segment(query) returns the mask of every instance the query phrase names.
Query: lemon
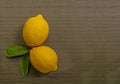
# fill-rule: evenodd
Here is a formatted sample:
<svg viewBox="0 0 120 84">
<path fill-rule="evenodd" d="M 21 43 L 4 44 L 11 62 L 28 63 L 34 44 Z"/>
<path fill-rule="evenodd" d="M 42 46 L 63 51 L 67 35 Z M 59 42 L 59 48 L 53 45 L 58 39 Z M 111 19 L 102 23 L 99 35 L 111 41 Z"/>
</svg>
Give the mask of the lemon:
<svg viewBox="0 0 120 84">
<path fill-rule="evenodd" d="M 47 46 L 37 46 L 39 47 L 35 47 L 30 50 L 30 59 L 31 63 L 34 67 L 35 68 L 39 71 L 43 73 L 47 73 L 51 71 L 56 71 L 57 70 L 57 66 L 58 58 L 56 52 L 51 48 Z"/>
<path fill-rule="evenodd" d="M 26 44 L 31 47 L 38 46 L 40 45 L 47 39 L 49 31 L 49 27 L 47 22 L 40 13 L 39 15 L 38 15 L 34 17 L 30 17 L 25 23 L 23 29 L 23 38 Z"/>
</svg>

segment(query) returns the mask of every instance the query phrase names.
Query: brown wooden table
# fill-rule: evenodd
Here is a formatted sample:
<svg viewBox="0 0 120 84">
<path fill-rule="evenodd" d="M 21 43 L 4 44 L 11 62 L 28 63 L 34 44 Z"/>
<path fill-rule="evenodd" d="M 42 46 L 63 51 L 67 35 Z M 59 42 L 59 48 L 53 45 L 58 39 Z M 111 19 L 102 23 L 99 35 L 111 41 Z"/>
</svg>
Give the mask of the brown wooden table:
<svg viewBox="0 0 120 84">
<path fill-rule="evenodd" d="M 0 84 L 120 84 L 120 0 L 0 0 Z M 42 74 L 38 72 L 31 66 L 30 67 L 29 75 L 26 77 L 21 77 L 19 69 L 19 63 L 20 57 L 13 59 L 7 59 L 4 54 L 6 48 L 12 44 L 21 43 L 23 44 L 24 42 L 22 38 L 22 29 L 23 25 L 27 18 L 36 15 L 40 13 L 43 14 L 49 24 L 50 28 L 50 32 L 49 37 L 44 44 L 49 46 L 55 49 L 59 56 L 59 68 L 57 72 L 52 72 L 48 74 Z"/>
</svg>

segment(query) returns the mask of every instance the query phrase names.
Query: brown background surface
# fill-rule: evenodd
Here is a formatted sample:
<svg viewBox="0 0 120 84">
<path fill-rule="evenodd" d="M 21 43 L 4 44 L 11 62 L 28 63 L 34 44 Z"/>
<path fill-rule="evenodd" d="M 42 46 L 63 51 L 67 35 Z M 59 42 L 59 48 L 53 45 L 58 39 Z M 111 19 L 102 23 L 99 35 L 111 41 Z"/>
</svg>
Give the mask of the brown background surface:
<svg viewBox="0 0 120 84">
<path fill-rule="evenodd" d="M 0 84 L 120 84 L 120 0 L 0 0 Z M 49 37 L 44 44 L 50 46 L 55 49 L 59 56 L 59 68 L 57 72 L 52 72 L 48 74 L 42 74 L 38 72 L 30 65 L 30 69 L 29 76 L 23 78 L 20 74 L 19 67 L 19 63 L 20 57 L 13 59 L 7 59 L 4 54 L 6 48 L 13 44 L 20 43 L 24 43 L 22 39 L 22 29 L 23 25 L 27 18 L 37 15 L 37 14 L 42 13 L 48 22 L 50 26 L 50 32 Z"/>
</svg>

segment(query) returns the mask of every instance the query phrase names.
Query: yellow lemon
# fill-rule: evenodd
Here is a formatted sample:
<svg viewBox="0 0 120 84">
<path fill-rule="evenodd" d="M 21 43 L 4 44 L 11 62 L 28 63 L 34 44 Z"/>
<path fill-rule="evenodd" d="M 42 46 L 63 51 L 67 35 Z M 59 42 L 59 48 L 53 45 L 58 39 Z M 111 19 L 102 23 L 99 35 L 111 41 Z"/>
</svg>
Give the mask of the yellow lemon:
<svg viewBox="0 0 120 84">
<path fill-rule="evenodd" d="M 40 13 L 39 15 L 38 15 L 34 17 L 29 18 L 25 23 L 23 29 L 23 38 L 26 44 L 31 47 L 38 46 L 42 44 L 46 39 L 48 36 L 49 31 L 49 27 L 47 22 Z"/>
<path fill-rule="evenodd" d="M 47 46 L 37 46 L 39 47 L 35 47 L 30 50 L 30 59 L 31 63 L 34 67 L 35 68 L 39 71 L 43 73 L 47 73 L 51 71 L 56 71 L 57 70 L 57 66 L 58 58 L 56 52 L 51 48 Z"/>
</svg>

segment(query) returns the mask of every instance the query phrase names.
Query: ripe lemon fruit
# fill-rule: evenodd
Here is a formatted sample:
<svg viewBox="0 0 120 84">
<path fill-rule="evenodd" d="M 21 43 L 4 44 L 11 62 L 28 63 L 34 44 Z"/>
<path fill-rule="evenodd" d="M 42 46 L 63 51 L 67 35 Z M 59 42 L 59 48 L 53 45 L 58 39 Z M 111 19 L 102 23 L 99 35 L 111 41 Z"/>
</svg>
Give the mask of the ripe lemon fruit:
<svg viewBox="0 0 120 84">
<path fill-rule="evenodd" d="M 34 17 L 30 17 L 25 23 L 23 29 L 23 38 L 26 44 L 31 47 L 38 46 L 40 45 L 47 39 L 49 31 L 49 27 L 47 22 L 40 13 L 39 15 L 38 15 Z"/>
<path fill-rule="evenodd" d="M 57 69 L 58 56 L 57 55 L 55 51 L 51 48 L 47 46 L 37 46 L 39 47 L 35 47 L 30 50 L 30 59 L 31 63 L 34 67 L 34 68 L 43 73 L 47 73 L 51 71 L 56 71 Z"/>
</svg>

